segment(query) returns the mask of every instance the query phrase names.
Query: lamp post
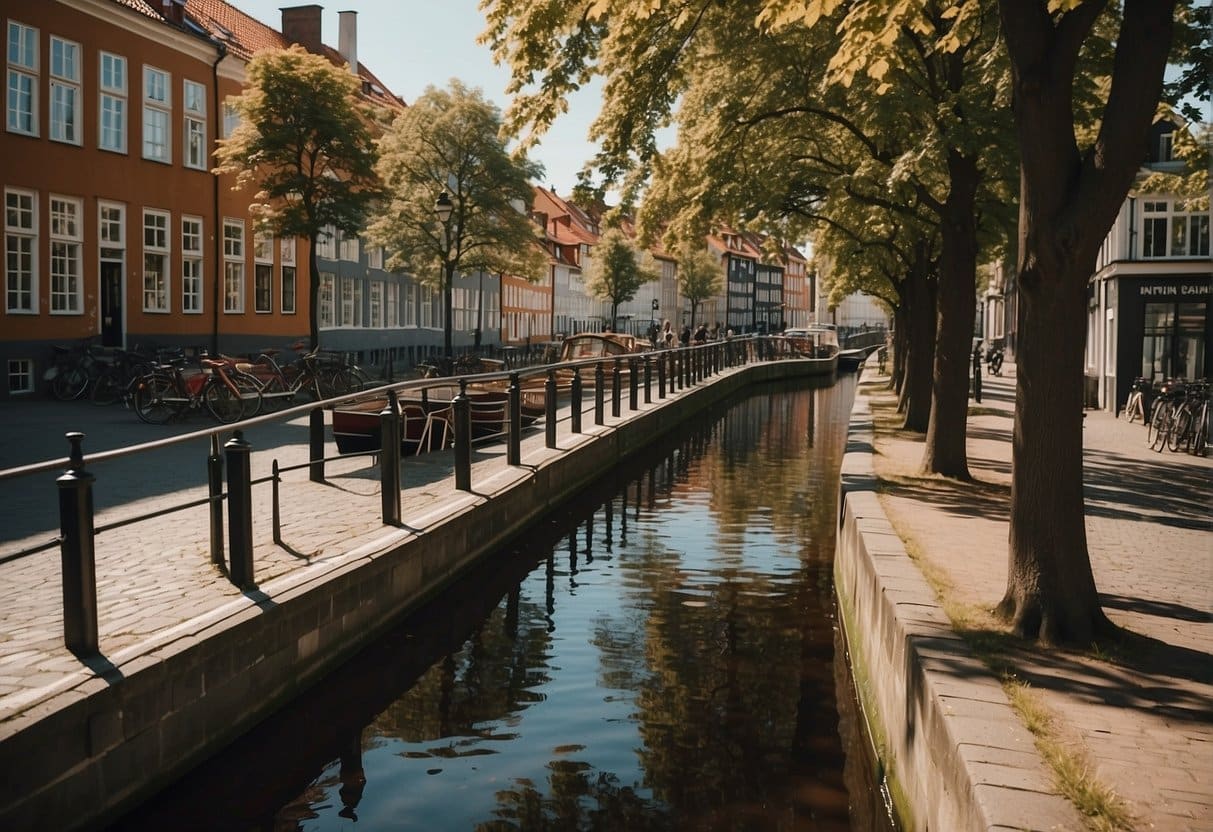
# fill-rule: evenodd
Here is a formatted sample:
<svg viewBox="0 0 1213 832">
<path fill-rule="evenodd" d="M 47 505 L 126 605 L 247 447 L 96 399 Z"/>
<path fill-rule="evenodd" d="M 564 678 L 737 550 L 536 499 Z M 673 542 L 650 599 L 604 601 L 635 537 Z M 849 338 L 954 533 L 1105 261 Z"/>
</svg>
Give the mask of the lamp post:
<svg viewBox="0 0 1213 832">
<path fill-rule="evenodd" d="M 447 357 L 451 357 L 452 310 L 451 305 L 452 298 L 453 264 L 450 260 L 450 244 L 448 223 L 454 208 L 447 191 L 442 191 L 434 204 L 434 212 L 442 226 L 443 236 L 443 246 L 441 254 L 443 273 L 444 321 L 444 350 Z"/>
</svg>

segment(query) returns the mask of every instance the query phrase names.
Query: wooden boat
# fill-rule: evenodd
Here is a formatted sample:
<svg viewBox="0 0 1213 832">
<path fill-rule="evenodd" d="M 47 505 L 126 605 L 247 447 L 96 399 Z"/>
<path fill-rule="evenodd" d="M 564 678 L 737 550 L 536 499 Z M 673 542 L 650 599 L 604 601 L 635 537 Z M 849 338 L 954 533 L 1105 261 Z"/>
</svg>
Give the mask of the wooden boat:
<svg viewBox="0 0 1213 832">
<path fill-rule="evenodd" d="M 401 420 L 401 445 L 404 456 L 450 446 L 454 439 L 453 399 L 458 392 L 458 386 L 452 385 L 428 389 L 424 400 L 411 391 L 397 401 Z M 339 452 L 343 454 L 378 451 L 382 446 L 380 415 L 387 405 L 387 396 L 374 396 L 334 407 L 332 419 L 332 433 Z M 508 422 L 508 396 L 504 391 L 469 385 L 466 393 L 469 399 L 473 441 L 503 434 Z M 545 413 L 541 397 L 536 404 L 535 397 L 523 394 L 521 406 L 521 425 L 527 428 Z"/>
<path fill-rule="evenodd" d="M 806 327 L 786 329 L 783 333 L 781 345 L 794 357 L 811 359 L 820 364 L 819 368 L 823 374 L 837 371 L 839 364 L 839 346 L 836 329 L 832 325 L 824 324 L 811 324 Z"/>
</svg>

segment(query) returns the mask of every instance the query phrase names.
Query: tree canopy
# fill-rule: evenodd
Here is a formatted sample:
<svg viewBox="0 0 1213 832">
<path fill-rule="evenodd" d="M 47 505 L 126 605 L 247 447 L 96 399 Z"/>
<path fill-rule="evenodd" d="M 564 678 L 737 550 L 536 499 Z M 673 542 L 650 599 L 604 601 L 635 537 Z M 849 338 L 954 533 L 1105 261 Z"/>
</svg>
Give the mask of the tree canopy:
<svg viewBox="0 0 1213 832">
<path fill-rule="evenodd" d="M 722 293 L 724 289 L 724 281 L 720 259 L 705 248 L 688 243 L 680 252 L 678 259 L 677 278 L 679 294 L 691 303 L 691 312 L 690 327 L 695 328 L 697 310 L 701 302 Z"/>
<path fill-rule="evenodd" d="M 390 251 L 389 268 L 410 272 L 419 281 L 443 290 L 445 304 L 444 347 L 450 355 L 452 341 L 451 289 L 456 272 L 477 270 L 514 275 L 534 280 L 542 276 L 547 262 L 527 210 L 532 200 L 532 180 L 542 177 L 542 167 L 520 152 L 512 154 L 501 137 L 502 118 L 499 110 L 481 92 L 452 79 L 448 89 L 429 88 L 392 123 L 380 140 L 378 170 L 387 191 L 382 208 L 367 235 Z M 441 195 L 447 194 L 452 206 L 448 219 L 441 221 L 434 208 Z"/>
<path fill-rule="evenodd" d="M 620 305 L 633 299 L 642 284 L 660 279 L 660 275 L 646 261 L 647 255 L 638 250 L 630 238 L 618 227 L 611 227 L 604 232 L 592 249 L 591 258 L 585 274 L 585 286 L 592 296 L 611 303 L 610 323 L 614 327 Z"/>
<path fill-rule="evenodd" d="M 374 112 L 359 99 L 360 83 L 357 77 L 323 57 L 294 46 L 285 50 L 266 50 L 255 54 L 246 67 L 247 79 L 243 93 L 228 100 L 239 116 L 239 124 L 228 138 L 218 140 L 215 173 L 235 175 L 235 188 L 256 187 L 249 209 L 262 229 L 277 236 L 303 236 L 309 240 L 310 292 L 309 314 L 311 346 L 315 347 L 319 340 L 317 299 L 319 279 L 315 253 L 317 235 L 328 225 L 354 235 L 361 232 L 370 205 L 379 197 L 379 180 L 374 171 L 375 151 L 372 131 Z"/>
</svg>

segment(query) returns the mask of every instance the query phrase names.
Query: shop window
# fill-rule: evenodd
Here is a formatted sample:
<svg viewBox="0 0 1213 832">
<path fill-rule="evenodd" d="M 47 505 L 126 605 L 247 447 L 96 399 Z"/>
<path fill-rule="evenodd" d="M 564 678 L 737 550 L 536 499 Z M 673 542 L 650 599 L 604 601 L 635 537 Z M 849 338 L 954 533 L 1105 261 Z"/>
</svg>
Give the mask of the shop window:
<svg viewBox="0 0 1213 832">
<path fill-rule="evenodd" d="M 1147 303 L 1145 307 L 1142 352 L 1142 376 L 1154 380 L 1174 378 L 1193 379 L 1205 377 L 1205 322 L 1208 304 L 1200 302 L 1192 303 Z"/>
</svg>

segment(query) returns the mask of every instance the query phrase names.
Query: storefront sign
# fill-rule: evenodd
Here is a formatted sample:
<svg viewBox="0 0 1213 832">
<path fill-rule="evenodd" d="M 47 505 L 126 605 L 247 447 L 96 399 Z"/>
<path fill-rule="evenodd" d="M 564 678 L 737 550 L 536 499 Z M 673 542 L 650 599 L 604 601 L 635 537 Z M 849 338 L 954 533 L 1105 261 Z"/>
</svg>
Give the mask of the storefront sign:
<svg viewBox="0 0 1213 832">
<path fill-rule="evenodd" d="M 1209 282 L 1192 283 L 1186 282 L 1175 284 L 1166 284 L 1144 285 L 1139 286 L 1139 292 L 1142 297 L 1163 298 L 1188 298 L 1208 296 L 1211 290 Z"/>
</svg>

